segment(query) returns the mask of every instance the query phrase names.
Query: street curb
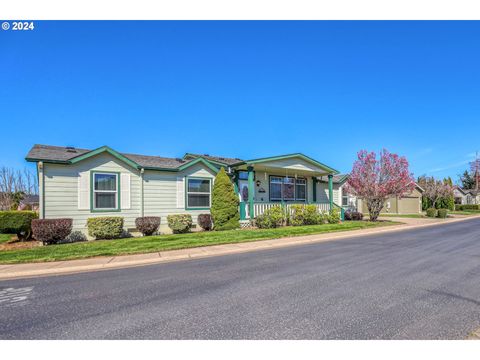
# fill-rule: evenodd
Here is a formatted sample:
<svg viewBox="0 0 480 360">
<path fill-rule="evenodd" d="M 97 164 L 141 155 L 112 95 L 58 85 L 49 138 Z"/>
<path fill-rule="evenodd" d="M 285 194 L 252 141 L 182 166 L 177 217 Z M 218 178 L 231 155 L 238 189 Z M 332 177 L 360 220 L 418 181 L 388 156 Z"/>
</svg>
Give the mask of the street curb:
<svg viewBox="0 0 480 360">
<path fill-rule="evenodd" d="M 320 234 L 276 239 L 269 239 L 249 242 L 218 245 L 140 254 L 104 257 L 96 257 L 84 259 L 50 262 L 19 264 L 10 264 L 0 265 L 0 281 L 44 276 L 63 275 L 85 272 L 117 269 L 194 259 L 242 253 L 308 244 L 319 243 L 378 234 L 411 230 L 428 227 L 446 225 L 453 223 L 475 219 L 480 216 L 468 216 L 470 217 L 449 219 L 445 222 L 438 222 L 422 224 L 405 224 L 388 226 L 370 229 L 364 229 Z"/>
</svg>

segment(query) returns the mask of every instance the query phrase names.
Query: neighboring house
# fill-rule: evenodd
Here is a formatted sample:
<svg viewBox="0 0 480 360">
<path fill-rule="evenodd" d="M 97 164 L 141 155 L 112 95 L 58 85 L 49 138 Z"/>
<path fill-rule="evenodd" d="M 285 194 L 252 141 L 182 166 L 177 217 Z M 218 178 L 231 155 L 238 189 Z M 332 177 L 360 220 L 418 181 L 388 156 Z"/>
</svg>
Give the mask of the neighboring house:
<svg viewBox="0 0 480 360">
<path fill-rule="evenodd" d="M 466 204 L 480 204 L 480 191 L 477 191 L 473 189 L 469 190 L 463 190 L 467 193 L 466 198 Z"/>
<path fill-rule="evenodd" d="M 468 204 L 468 197 L 469 193 L 468 190 L 465 190 L 459 187 L 460 186 L 455 186 L 453 191 L 455 204 Z"/>
<path fill-rule="evenodd" d="M 221 167 L 225 168 L 230 176 L 241 201 L 240 212 L 242 221 L 253 218 L 275 204 L 314 203 L 321 210 L 327 211 L 341 201 L 340 184 L 333 181 L 336 170 L 300 153 L 248 160 L 187 153 L 182 159 L 120 153 L 106 146 L 93 150 L 43 145 L 34 145 L 26 157 L 27 161 L 36 162 L 39 179 L 39 218 L 73 218 L 75 230 L 85 231 L 87 218 L 98 216 L 122 216 L 125 220 L 125 227 L 132 231 L 135 227 L 135 218 L 143 216 L 161 216 L 161 231 L 168 231 L 166 216 L 170 214 L 190 213 L 195 223 L 199 214 L 209 212 L 214 178 Z"/>
<path fill-rule="evenodd" d="M 39 195 L 28 194 L 24 196 L 24 197 L 20 202 L 20 206 L 19 204 L 18 210 L 30 209 L 34 211 L 38 211 L 39 207 Z"/>
<path fill-rule="evenodd" d="M 381 213 L 404 214 L 422 213 L 422 193 L 425 191 L 416 183 L 415 189 L 401 198 L 397 197 L 388 198 Z M 359 211 L 363 213 L 368 213 L 368 210 L 366 202 L 346 193 L 343 189 L 343 185 L 348 177 L 348 175 L 344 175 L 345 179 L 342 180 L 340 191 L 342 192 L 342 205 L 345 209 L 349 209 L 355 211 Z"/>
</svg>

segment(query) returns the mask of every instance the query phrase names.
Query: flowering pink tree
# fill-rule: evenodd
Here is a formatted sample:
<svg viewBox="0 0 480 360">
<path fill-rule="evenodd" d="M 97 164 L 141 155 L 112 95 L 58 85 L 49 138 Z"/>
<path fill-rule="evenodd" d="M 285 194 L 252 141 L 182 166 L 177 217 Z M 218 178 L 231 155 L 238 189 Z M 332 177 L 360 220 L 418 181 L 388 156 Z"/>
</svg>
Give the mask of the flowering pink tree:
<svg viewBox="0 0 480 360">
<path fill-rule="evenodd" d="M 438 180 L 432 177 L 426 177 L 424 176 L 419 179 L 419 184 L 424 190 L 423 195 L 430 200 L 431 207 L 435 209 L 437 201 L 441 198 L 446 198 L 453 195 L 453 186 L 448 183 L 444 181 Z"/>
<path fill-rule="evenodd" d="M 401 157 L 396 154 L 391 154 L 385 149 L 380 152 L 380 157 L 378 160 L 375 152 L 368 152 L 364 150 L 359 151 L 357 155 L 358 157 L 354 164 L 345 188 L 346 192 L 356 196 L 366 202 L 371 221 L 376 221 L 387 199 L 391 197 L 402 197 L 415 189 L 415 182 L 413 176 L 409 171 L 408 162 L 405 157 Z"/>
</svg>

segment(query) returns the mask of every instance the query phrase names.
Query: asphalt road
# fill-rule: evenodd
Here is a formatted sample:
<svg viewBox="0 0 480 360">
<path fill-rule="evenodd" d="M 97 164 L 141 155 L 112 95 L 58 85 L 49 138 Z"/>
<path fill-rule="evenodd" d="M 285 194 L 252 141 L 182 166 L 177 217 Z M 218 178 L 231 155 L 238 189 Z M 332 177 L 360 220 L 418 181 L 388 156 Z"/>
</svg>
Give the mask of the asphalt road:
<svg viewBox="0 0 480 360">
<path fill-rule="evenodd" d="M 414 230 L 314 244 L 125 269 L 0 282 L 0 339 L 461 339 L 480 326 L 480 218 L 461 222 Z"/>
</svg>

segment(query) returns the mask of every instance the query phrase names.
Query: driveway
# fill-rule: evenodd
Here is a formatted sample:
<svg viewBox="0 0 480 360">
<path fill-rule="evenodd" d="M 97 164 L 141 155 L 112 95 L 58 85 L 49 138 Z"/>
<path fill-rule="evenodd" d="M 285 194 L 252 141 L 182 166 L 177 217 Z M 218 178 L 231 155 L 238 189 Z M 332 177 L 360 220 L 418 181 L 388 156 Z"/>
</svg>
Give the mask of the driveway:
<svg viewBox="0 0 480 360">
<path fill-rule="evenodd" d="M 253 252 L 132 268 L 0 282 L 0 339 L 461 339 L 480 326 L 480 218 L 466 221 L 406 231 Z"/>
</svg>

